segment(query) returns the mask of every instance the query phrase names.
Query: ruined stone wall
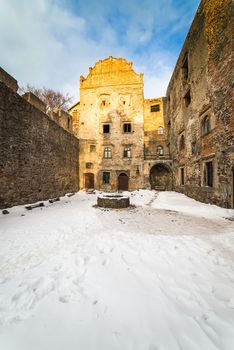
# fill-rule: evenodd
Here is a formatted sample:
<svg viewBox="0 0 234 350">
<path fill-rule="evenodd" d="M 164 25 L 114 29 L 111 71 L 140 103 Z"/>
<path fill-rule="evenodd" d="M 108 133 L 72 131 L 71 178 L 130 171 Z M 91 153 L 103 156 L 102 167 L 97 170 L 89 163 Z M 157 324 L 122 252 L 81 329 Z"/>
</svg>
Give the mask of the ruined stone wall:
<svg viewBox="0 0 234 350">
<path fill-rule="evenodd" d="M 78 155 L 79 149 L 78 139 L 71 134 L 60 127 L 45 114 L 37 109 L 2 83 L 0 83 L 0 208 L 43 200 L 53 197 L 63 195 L 68 192 L 79 190 L 78 175 Z"/>
<path fill-rule="evenodd" d="M 7 86 L 15 92 L 17 92 L 18 88 L 18 83 L 16 79 L 14 78 L 9 74 L 1 67 L 0 68 L 0 82 L 4 83 Z"/>
<path fill-rule="evenodd" d="M 132 68 L 132 63 L 127 62 L 125 59 L 109 57 L 108 59 L 97 62 L 95 66 L 91 68 L 87 78 L 81 77 L 80 82 L 80 105 L 74 107 L 76 114 L 71 112 L 73 115 L 73 123 L 81 141 L 80 156 L 80 188 L 85 187 L 85 174 L 91 173 L 94 174 L 94 187 L 100 189 L 108 191 L 115 191 L 117 188 L 118 175 L 122 172 L 126 173 L 129 178 L 129 189 L 131 190 L 142 187 L 143 173 L 143 76 L 135 73 Z M 124 146 L 128 144 L 131 148 L 131 158 L 124 157 Z M 110 184 L 103 183 L 103 172 L 110 172 Z M 105 147 L 111 147 L 111 158 L 107 159 L 104 156 Z M 131 124 L 131 132 L 124 132 L 124 124 Z M 104 133 L 102 127 L 107 124 L 110 126 L 110 133 Z M 89 151 L 91 146 L 93 151 Z"/>
<path fill-rule="evenodd" d="M 232 89 L 232 53 L 231 41 L 232 35 L 233 6 L 231 0 L 203 0 L 200 5 L 181 52 L 167 91 L 168 104 L 167 115 L 167 125 L 170 125 L 170 149 L 173 161 L 174 188 L 196 199 L 206 202 L 213 203 L 226 207 L 233 207 L 233 195 L 234 127 Z M 207 162 L 212 168 L 212 181 L 207 179 Z M 208 130 L 204 129 L 205 123 Z M 182 174 L 184 171 L 184 180 Z"/>
</svg>

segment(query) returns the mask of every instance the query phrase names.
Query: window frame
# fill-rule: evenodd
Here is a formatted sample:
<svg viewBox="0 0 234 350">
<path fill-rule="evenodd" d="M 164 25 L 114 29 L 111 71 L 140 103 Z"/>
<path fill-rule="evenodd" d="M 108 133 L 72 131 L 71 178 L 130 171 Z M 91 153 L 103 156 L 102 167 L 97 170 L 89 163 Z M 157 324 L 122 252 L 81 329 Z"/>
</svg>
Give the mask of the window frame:
<svg viewBox="0 0 234 350">
<path fill-rule="evenodd" d="M 131 133 L 132 131 L 132 123 L 126 122 L 124 123 L 123 124 L 123 133 Z M 130 131 L 128 130 L 125 130 L 125 126 L 126 128 L 127 129 L 129 128 L 127 126 L 130 126 Z"/>
<path fill-rule="evenodd" d="M 89 147 L 89 152 L 91 153 L 95 153 L 96 151 L 96 145 L 92 144 L 90 144 Z M 92 150 L 92 148 L 93 148 L 93 149 Z"/>
<path fill-rule="evenodd" d="M 128 159 L 132 158 L 132 150 L 131 145 L 125 145 L 124 147 L 123 154 L 123 158 Z"/>
<path fill-rule="evenodd" d="M 112 157 L 112 148 L 110 146 L 106 146 L 105 148 L 104 146 L 104 151 L 103 155 L 104 159 L 111 159 Z"/>
<path fill-rule="evenodd" d="M 212 160 L 208 160 L 203 163 L 203 185 L 206 187 L 213 188 L 214 186 L 214 162 Z"/>
<path fill-rule="evenodd" d="M 151 105 L 150 108 L 150 112 L 153 113 L 161 111 L 160 110 L 160 104 L 153 104 L 155 105 Z"/>
<path fill-rule="evenodd" d="M 162 145 L 158 145 L 156 149 L 156 152 L 158 156 L 163 156 L 164 154 L 164 147 Z M 158 151 L 160 150 L 163 152 Z"/>
<path fill-rule="evenodd" d="M 102 176 L 102 183 L 105 185 L 110 184 L 110 172 L 108 171 L 103 171 Z"/>
<path fill-rule="evenodd" d="M 85 168 L 88 169 L 93 169 L 93 163 L 91 162 L 86 162 L 85 164 Z"/>
<path fill-rule="evenodd" d="M 157 135 L 164 135 L 164 127 L 161 126 L 157 128 Z"/>
<path fill-rule="evenodd" d="M 103 126 L 103 134 L 110 134 L 110 124 L 108 123 L 104 123 Z M 108 127 L 108 131 L 105 131 L 105 127 Z"/>
</svg>

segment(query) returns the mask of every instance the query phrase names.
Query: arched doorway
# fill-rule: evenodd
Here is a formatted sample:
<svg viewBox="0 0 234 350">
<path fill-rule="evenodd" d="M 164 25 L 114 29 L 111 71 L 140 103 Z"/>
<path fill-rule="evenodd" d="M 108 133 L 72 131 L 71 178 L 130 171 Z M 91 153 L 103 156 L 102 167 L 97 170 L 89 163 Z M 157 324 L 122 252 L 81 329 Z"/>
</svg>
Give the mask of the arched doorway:
<svg viewBox="0 0 234 350">
<path fill-rule="evenodd" d="M 160 190 L 171 190 L 172 188 L 172 174 L 169 166 L 165 164 L 160 163 L 153 166 L 150 171 L 150 179 L 151 189 Z"/>
<path fill-rule="evenodd" d="M 84 180 L 85 188 L 88 189 L 93 189 L 94 187 L 94 174 L 92 173 L 85 173 L 84 176 Z"/>
<path fill-rule="evenodd" d="M 121 191 L 128 191 L 128 184 L 129 180 L 128 176 L 124 173 L 120 173 L 118 177 L 118 190 Z"/>
</svg>

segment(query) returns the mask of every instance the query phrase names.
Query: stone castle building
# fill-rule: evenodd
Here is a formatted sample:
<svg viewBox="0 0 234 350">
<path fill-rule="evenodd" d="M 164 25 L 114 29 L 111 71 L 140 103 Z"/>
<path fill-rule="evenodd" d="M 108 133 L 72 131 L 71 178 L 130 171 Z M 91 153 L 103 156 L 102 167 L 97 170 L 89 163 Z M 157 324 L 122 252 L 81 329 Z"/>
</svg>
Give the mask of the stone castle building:
<svg viewBox="0 0 234 350">
<path fill-rule="evenodd" d="M 44 104 L 33 94 L 27 93 L 22 97 L 17 94 L 17 81 L 0 68 L 0 208 L 35 201 L 84 188 L 94 188 L 106 191 L 146 189 L 167 190 L 175 190 L 186 194 L 198 200 L 234 209 L 234 128 L 232 80 L 233 73 L 232 36 L 233 5 L 232 0 L 202 0 L 196 14 L 182 49 L 167 89 L 166 97 L 144 99 L 143 88 L 143 74 L 137 74 L 133 69 L 131 63 L 122 58 L 109 57 L 96 63 L 86 78 L 80 77 L 80 101 L 71 107 L 68 114 L 63 111 L 55 111 L 46 113 Z"/>
<path fill-rule="evenodd" d="M 184 193 L 196 199 L 209 203 L 213 203 L 226 207 L 234 207 L 234 141 L 233 88 L 233 53 L 232 49 L 233 31 L 233 2 L 229 0 L 207 0 L 201 2 L 180 54 L 167 90 L 167 104 L 166 123 L 169 133 L 170 154 L 172 158 L 173 184 L 174 189 Z"/>
<path fill-rule="evenodd" d="M 141 188 L 155 188 L 166 189 L 170 185 L 165 181 L 156 181 L 156 174 L 160 175 L 160 170 L 169 160 L 169 152 L 166 143 L 166 137 L 164 123 L 165 98 L 145 100 L 143 93 L 143 74 L 136 74 L 132 67 L 132 63 L 120 58 L 110 57 L 97 63 L 94 67 L 90 69 L 87 78 L 80 77 L 80 101 L 70 108 L 73 121 L 75 135 L 80 139 L 80 188 L 94 188 L 106 191 L 127 190 L 135 190 Z M 161 168 L 154 168 L 157 163 Z"/>
</svg>

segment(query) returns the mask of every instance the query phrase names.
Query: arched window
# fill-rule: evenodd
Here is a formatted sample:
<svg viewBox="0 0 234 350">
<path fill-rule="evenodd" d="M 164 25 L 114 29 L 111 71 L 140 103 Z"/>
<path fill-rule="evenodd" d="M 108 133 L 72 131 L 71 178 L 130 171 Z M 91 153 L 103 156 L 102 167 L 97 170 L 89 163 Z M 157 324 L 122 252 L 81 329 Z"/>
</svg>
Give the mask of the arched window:
<svg viewBox="0 0 234 350">
<path fill-rule="evenodd" d="M 185 147 L 185 138 L 183 134 L 182 134 L 179 141 L 179 150 L 183 150 Z"/>
<path fill-rule="evenodd" d="M 164 134 L 164 128 L 163 127 L 159 127 L 157 130 L 157 134 L 160 135 Z"/>
<path fill-rule="evenodd" d="M 157 153 L 160 157 L 161 156 L 165 153 L 164 152 L 163 146 L 157 146 Z"/>
<path fill-rule="evenodd" d="M 124 158 L 131 158 L 131 146 L 129 145 L 125 145 L 124 148 L 124 155 L 123 153 Z"/>
<path fill-rule="evenodd" d="M 202 135 L 205 135 L 209 133 L 211 128 L 210 127 L 210 118 L 207 114 L 202 120 L 201 125 L 201 131 Z"/>
<path fill-rule="evenodd" d="M 105 147 L 104 150 L 104 158 L 107 159 L 111 158 L 112 156 L 111 147 Z"/>
</svg>

